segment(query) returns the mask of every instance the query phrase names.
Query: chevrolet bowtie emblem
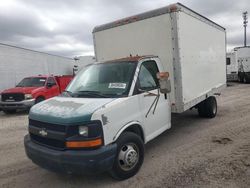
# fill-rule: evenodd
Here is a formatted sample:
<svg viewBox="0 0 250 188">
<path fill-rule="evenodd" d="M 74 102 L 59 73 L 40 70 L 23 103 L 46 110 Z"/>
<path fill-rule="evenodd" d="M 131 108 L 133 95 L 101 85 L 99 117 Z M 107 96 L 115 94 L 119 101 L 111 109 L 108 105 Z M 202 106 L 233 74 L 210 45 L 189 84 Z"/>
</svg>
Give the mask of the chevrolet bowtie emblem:
<svg viewBox="0 0 250 188">
<path fill-rule="evenodd" d="M 43 129 L 39 131 L 39 134 L 44 137 L 46 137 L 48 134 L 46 130 L 47 129 Z"/>
</svg>

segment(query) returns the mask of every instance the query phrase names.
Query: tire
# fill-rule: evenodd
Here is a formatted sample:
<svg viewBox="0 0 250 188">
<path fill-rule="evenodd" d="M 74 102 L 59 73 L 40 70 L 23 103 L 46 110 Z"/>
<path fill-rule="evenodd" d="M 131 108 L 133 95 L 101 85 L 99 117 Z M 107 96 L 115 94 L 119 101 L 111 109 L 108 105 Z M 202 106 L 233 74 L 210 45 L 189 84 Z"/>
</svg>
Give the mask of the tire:
<svg viewBox="0 0 250 188">
<path fill-rule="evenodd" d="M 35 104 L 36 104 L 41 102 L 45 100 L 45 98 L 43 97 L 38 97 L 37 99 L 36 97 Z"/>
<path fill-rule="evenodd" d="M 132 132 L 124 132 L 118 139 L 116 143 L 117 143 L 117 152 L 114 164 L 110 172 L 110 175 L 115 179 L 120 180 L 124 180 L 129 178 L 135 175 L 139 170 L 143 162 L 144 158 L 144 144 L 141 138 L 136 134 Z"/>
<path fill-rule="evenodd" d="M 199 103 L 198 108 L 198 113 L 200 117 L 206 117 L 205 105 L 205 101 L 201 101 L 203 102 Z"/>
<path fill-rule="evenodd" d="M 241 75 L 239 73 L 238 76 L 238 81 L 241 83 L 243 83 L 243 79 Z"/>
<path fill-rule="evenodd" d="M 244 74 L 243 79 L 243 83 L 246 83 L 244 84 L 248 83 L 246 76 Z"/>
<path fill-rule="evenodd" d="M 6 114 L 12 114 L 16 113 L 16 110 L 1 110 Z"/>
<path fill-rule="evenodd" d="M 198 112 L 200 117 L 213 118 L 217 115 L 217 102 L 215 97 L 213 96 L 210 97 L 206 99 L 207 100 L 201 102 L 198 106 Z"/>
</svg>

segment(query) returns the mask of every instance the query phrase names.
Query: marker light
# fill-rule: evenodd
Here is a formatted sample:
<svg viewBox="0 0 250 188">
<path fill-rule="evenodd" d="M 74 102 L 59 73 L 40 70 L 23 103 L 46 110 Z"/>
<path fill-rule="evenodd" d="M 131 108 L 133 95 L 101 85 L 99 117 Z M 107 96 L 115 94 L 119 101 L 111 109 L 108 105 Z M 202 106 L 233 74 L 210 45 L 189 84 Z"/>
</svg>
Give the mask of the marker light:
<svg viewBox="0 0 250 188">
<path fill-rule="evenodd" d="M 66 143 L 66 147 L 69 148 L 87 148 L 101 146 L 102 144 L 102 140 L 103 139 L 99 138 L 98 139 L 86 141 L 67 141 Z"/>
</svg>

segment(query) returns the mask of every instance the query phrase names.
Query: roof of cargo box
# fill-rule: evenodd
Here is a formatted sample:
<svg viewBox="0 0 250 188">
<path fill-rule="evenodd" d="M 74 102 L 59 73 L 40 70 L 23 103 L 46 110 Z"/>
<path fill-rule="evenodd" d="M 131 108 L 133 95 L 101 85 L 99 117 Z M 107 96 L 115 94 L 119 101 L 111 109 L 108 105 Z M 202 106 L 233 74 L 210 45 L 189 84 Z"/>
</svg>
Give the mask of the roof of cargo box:
<svg viewBox="0 0 250 188">
<path fill-rule="evenodd" d="M 187 13 L 195 17 L 198 17 L 198 19 L 202 19 L 204 21 L 209 23 L 215 27 L 219 29 L 225 30 L 225 28 L 216 23 L 209 19 L 194 11 L 180 3 L 175 3 L 161 8 L 146 12 L 132 16 L 125 18 L 112 22 L 98 26 L 97 26 L 93 29 L 93 33 L 101 31 L 124 25 L 138 21 L 162 15 L 168 13 L 182 11 Z"/>
</svg>

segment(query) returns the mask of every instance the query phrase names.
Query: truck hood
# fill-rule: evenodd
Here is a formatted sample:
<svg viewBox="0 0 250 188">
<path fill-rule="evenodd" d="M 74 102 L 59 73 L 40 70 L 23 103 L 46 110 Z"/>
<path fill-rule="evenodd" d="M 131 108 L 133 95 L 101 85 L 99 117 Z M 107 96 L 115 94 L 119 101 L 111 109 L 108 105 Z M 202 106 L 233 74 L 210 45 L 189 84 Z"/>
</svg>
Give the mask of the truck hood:
<svg viewBox="0 0 250 188">
<path fill-rule="evenodd" d="M 54 98 L 44 101 L 32 107 L 29 114 L 29 118 L 35 120 L 50 123 L 66 125 L 81 123 L 92 120 L 91 119 L 91 117 L 94 112 L 105 105 L 116 99 L 112 98 L 79 98 L 59 97 L 54 97 Z"/>
<path fill-rule="evenodd" d="M 38 87 L 14 87 L 16 88 L 11 88 L 3 91 L 2 93 L 20 93 L 29 94 L 33 92 L 31 91 L 35 91 L 33 90 L 40 88 Z"/>
</svg>

